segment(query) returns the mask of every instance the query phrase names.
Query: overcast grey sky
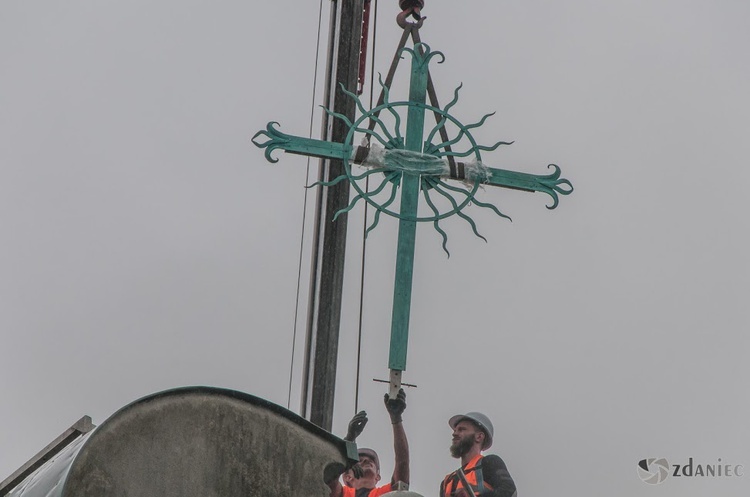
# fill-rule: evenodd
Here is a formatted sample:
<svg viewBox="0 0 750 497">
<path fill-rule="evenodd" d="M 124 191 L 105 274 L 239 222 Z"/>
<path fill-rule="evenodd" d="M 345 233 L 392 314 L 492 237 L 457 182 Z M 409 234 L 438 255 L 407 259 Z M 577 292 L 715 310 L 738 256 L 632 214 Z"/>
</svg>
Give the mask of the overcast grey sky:
<svg viewBox="0 0 750 497">
<path fill-rule="evenodd" d="M 422 39 L 447 57 L 444 64 L 431 66 L 440 101 L 446 104 L 461 81 L 465 85 L 452 114 L 467 123 L 498 111 L 475 135 L 481 144 L 514 139 L 515 144 L 482 155 L 488 165 L 543 175 L 556 162 L 577 190 L 549 212 L 547 196 L 488 188 L 479 195 L 513 218 L 512 223 L 476 208 L 469 211 L 489 243 L 476 239 L 462 220 L 446 221 L 452 258 L 447 259 L 430 224 L 419 227 L 408 362 L 404 380 L 420 387 L 409 390 L 405 422 L 412 449 L 412 490 L 435 496 L 440 479 L 457 465 L 449 456 L 448 416 L 468 410 L 483 410 L 496 424 L 495 452 L 505 459 L 522 495 L 697 496 L 745 497 L 750 489 L 750 403 L 747 398 L 750 269 L 746 193 L 750 178 L 750 57 L 750 4 L 743 1 L 427 0 Z M 306 135 L 309 128 L 319 2 L 91 1 L 5 1 L 0 9 L 0 481 L 85 413 L 99 424 L 120 407 L 144 395 L 185 384 L 230 387 L 287 405 L 306 161 L 283 153 L 272 166 L 248 138 L 272 120 L 286 133 Z M 381 451 L 384 473 L 391 474 L 389 425 L 381 402 L 385 387 L 370 380 L 386 377 L 396 222 L 386 217 L 367 240 L 361 404 L 371 416 L 360 442 Z M 341 436 L 353 409 L 362 206 L 351 213 L 335 428 Z M 740 478 L 671 478 L 655 488 L 638 479 L 638 460 L 662 456 L 673 462 L 744 464 L 749 474 Z M 396 0 L 379 0 L 376 70 L 385 73 L 398 40 Z M 297 341 L 291 408 L 298 411 L 301 329 Z M 308 226 L 302 270 L 303 303 L 309 262 Z"/>
</svg>

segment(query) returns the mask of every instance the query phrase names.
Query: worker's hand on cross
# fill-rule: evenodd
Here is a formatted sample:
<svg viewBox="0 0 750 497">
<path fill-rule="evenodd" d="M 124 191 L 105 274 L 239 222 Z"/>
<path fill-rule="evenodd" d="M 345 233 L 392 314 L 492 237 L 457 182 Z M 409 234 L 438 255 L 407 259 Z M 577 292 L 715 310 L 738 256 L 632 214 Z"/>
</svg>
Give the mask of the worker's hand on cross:
<svg viewBox="0 0 750 497">
<path fill-rule="evenodd" d="M 398 393 L 396 399 L 390 399 L 388 394 L 385 394 L 384 398 L 384 402 L 391 419 L 392 424 L 396 424 L 402 422 L 402 414 L 406 407 L 406 394 L 403 388 L 401 388 Z"/>
</svg>

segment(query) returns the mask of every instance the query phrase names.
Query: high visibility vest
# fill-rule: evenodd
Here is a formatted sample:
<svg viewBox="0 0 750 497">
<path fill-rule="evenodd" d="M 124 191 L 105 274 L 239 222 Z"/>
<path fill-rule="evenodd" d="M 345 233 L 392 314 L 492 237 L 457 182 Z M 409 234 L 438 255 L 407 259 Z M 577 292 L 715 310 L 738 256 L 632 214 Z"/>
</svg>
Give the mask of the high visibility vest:
<svg viewBox="0 0 750 497">
<path fill-rule="evenodd" d="M 368 497 L 377 497 L 394 490 L 393 486 L 389 482 L 388 484 L 375 488 L 369 490 Z M 356 497 L 356 490 L 351 487 L 343 487 L 343 497 Z"/>
<path fill-rule="evenodd" d="M 493 490 L 491 485 L 483 480 L 481 461 L 483 457 L 481 454 L 476 456 L 463 468 L 467 481 L 472 488 L 475 495 L 479 496 L 486 490 Z M 441 497 L 451 497 L 455 491 L 464 487 L 461 481 L 457 470 L 445 477 L 442 485 L 443 491 Z"/>
</svg>

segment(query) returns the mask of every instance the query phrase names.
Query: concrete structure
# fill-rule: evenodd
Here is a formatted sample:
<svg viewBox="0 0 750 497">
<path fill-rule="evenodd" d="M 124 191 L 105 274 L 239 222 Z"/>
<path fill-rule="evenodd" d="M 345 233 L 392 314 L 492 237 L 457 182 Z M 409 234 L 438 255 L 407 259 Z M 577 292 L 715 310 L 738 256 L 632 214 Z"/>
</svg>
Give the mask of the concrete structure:
<svg viewBox="0 0 750 497">
<path fill-rule="evenodd" d="M 256 397 L 236 391 L 205 387 L 188 387 L 163 392 L 145 397 L 121 409 L 93 431 L 80 437 L 8 493 L 9 497 L 228 497 L 328 496 L 330 490 L 323 482 L 323 471 L 328 464 L 344 464 L 357 458 L 356 446 L 332 435 L 286 409 Z"/>
</svg>

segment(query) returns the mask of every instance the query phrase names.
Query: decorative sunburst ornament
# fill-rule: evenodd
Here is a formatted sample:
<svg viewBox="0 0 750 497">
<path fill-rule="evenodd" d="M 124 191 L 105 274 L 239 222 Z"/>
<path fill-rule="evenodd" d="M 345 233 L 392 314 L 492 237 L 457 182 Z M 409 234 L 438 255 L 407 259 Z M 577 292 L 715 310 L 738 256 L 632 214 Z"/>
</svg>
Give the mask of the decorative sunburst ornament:
<svg viewBox="0 0 750 497">
<path fill-rule="evenodd" d="M 345 145 L 341 145 L 287 135 L 279 131 L 273 122 L 253 137 L 253 143 L 264 149 L 268 161 L 277 162 L 270 154 L 277 149 L 300 154 L 342 159 L 346 173 L 328 182 L 320 182 L 313 185 L 331 186 L 345 180 L 349 180 L 356 194 L 347 207 L 337 212 L 335 216 L 350 211 L 362 199 L 376 209 L 373 221 L 365 232 L 369 233 L 378 224 L 381 212 L 405 221 L 431 222 L 443 239 L 443 249 L 447 252 L 447 235 L 439 224 L 440 220 L 456 215 L 469 223 L 475 235 L 487 241 L 478 231 L 475 222 L 462 210 L 471 204 L 493 210 L 499 216 L 511 219 L 492 204 L 479 201 L 476 196 L 481 186 L 488 185 L 542 192 L 552 196 L 552 204 L 548 208 L 553 209 L 559 204 L 558 194 L 567 195 L 574 189 L 568 180 L 560 178 L 560 168 L 553 164 L 548 165 L 554 171 L 547 175 L 534 175 L 488 167 L 482 162 L 481 152 L 494 150 L 503 145 L 509 145 L 514 142 L 500 141 L 491 146 L 478 145 L 470 130 L 480 127 L 493 113 L 485 115 L 478 122 L 465 125 L 448 112 L 457 103 L 461 85 L 454 92 L 454 98 L 442 109 L 415 100 L 390 102 L 390 90 L 380 79 L 384 103 L 368 111 L 357 95 L 341 87 L 342 91 L 355 102 L 360 115 L 353 123 L 344 115 L 325 109 L 329 115 L 344 122 L 349 129 Z M 391 207 L 398 196 L 398 191 L 407 176 L 415 179 L 430 213 L 422 216 L 395 210 Z M 407 119 L 407 130 L 403 129 L 403 111 L 408 115 L 420 115 L 423 125 L 425 112 L 434 113 L 437 122 L 419 147 L 407 146 L 405 137 L 411 119 Z M 445 58 L 441 52 L 433 51 L 425 44 L 416 44 L 415 49 L 403 48 L 403 52 L 411 54 L 416 67 L 427 71 L 428 62 L 434 57 Z M 371 188 L 363 186 L 365 179 L 376 174 L 380 175 L 378 184 Z M 453 139 L 442 139 L 449 127 L 456 131 Z M 353 169 L 357 165 L 367 169 L 360 174 Z M 270 139 L 262 143 L 255 140 L 262 135 Z M 352 146 L 361 137 L 363 146 Z M 460 180 L 457 184 L 446 180 Z"/>
</svg>

